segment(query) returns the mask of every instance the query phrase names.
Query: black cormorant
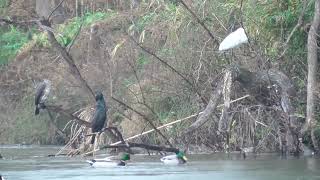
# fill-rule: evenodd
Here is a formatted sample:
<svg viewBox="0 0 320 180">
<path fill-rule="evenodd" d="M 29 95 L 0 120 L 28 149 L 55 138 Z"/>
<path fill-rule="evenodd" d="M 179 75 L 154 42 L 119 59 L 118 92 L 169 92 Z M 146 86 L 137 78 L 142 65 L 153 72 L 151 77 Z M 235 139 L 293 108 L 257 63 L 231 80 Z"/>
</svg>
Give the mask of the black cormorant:
<svg viewBox="0 0 320 180">
<path fill-rule="evenodd" d="M 35 115 L 39 114 L 40 110 L 45 108 L 44 102 L 45 104 L 46 99 L 47 99 L 50 92 L 51 86 L 51 84 L 49 80 L 45 79 L 44 81 L 38 84 L 36 88 L 35 101 L 36 110 L 35 111 Z"/>
<path fill-rule="evenodd" d="M 101 92 L 97 92 L 95 97 L 96 101 L 96 104 L 94 116 L 91 124 L 92 132 L 92 133 L 95 133 L 101 131 L 104 126 L 105 123 L 107 118 L 106 111 L 107 113 L 107 109 L 103 95 Z M 95 140 L 95 138 L 96 134 L 93 134 L 91 141 L 91 144 L 94 144 Z"/>
</svg>

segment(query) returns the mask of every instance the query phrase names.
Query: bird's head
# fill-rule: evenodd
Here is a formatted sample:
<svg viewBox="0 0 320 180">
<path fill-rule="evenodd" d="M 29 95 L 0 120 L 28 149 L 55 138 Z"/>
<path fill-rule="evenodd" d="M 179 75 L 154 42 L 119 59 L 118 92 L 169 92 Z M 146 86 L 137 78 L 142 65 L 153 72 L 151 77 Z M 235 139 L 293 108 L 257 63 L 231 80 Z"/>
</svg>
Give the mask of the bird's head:
<svg viewBox="0 0 320 180">
<path fill-rule="evenodd" d="M 95 96 L 96 101 L 103 99 L 103 95 L 102 92 L 98 91 Z"/>
<path fill-rule="evenodd" d="M 124 153 L 121 158 L 122 161 L 125 161 L 130 160 L 130 154 L 128 153 Z"/>
<path fill-rule="evenodd" d="M 51 84 L 50 80 L 46 79 L 44 79 L 43 82 L 48 85 L 50 85 Z"/>
<path fill-rule="evenodd" d="M 179 151 L 177 152 L 176 153 L 176 154 L 178 158 L 179 160 L 180 158 L 183 162 L 187 162 L 188 159 L 186 157 L 184 153 L 185 152 Z"/>
</svg>

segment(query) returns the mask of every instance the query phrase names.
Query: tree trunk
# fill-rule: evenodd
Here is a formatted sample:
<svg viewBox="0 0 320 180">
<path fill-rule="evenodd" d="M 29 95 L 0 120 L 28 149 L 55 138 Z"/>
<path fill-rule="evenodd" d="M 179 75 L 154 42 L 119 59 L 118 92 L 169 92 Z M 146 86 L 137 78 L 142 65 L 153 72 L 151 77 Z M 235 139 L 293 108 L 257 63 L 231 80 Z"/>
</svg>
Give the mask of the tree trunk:
<svg viewBox="0 0 320 180">
<path fill-rule="evenodd" d="M 311 128 L 311 137 L 315 152 L 317 153 L 319 152 L 319 148 L 318 143 L 316 140 L 314 132 L 315 130 L 316 125 L 315 112 L 315 96 L 316 84 L 317 62 L 317 32 L 319 28 L 320 22 L 320 0 L 316 0 L 315 3 L 315 7 L 314 18 L 310 29 L 308 35 L 308 41 L 307 46 L 308 50 L 308 54 L 307 58 L 308 62 L 308 74 L 307 95 L 307 114 L 306 125 L 307 129 Z"/>
</svg>

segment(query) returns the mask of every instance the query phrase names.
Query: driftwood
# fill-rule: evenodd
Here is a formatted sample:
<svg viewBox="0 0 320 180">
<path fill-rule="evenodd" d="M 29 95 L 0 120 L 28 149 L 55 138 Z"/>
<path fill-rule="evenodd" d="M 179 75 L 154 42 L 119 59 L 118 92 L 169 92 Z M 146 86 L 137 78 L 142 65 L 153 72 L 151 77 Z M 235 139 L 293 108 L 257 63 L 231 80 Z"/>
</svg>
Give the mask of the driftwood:
<svg viewBox="0 0 320 180">
<path fill-rule="evenodd" d="M 143 148 L 149 150 L 157 151 L 174 152 L 179 152 L 179 149 L 171 147 L 169 147 L 153 145 L 138 143 L 133 143 L 129 142 L 125 144 L 111 145 L 107 145 L 100 147 L 100 151 L 101 149 L 114 148 L 125 148 L 129 147 L 131 148 L 136 147 Z"/>
<path fill-rule="evenodd" d="M 232 80 L 240 83 L 249 93 L 253 97 L 259 102 L 267 106 L 276 105 L 281 107 L 286 117 L 278 122 L 280 130 L 279 136 L 281 140 L 280 144 L 282 153 L 287 154 L 289 151 L 297 154 L 301 152 L 302 148 L 299 139 L 301 136 L 299 125 L 294 114 L 294 109 L 289 98 L 295 94 L 295 91 L 293 85 L 287 76 L 278 70 L 271 70 L 255 72 L 251 72 L 238 66 L 233 66 L 225 70 L 226 74 L 231 73 L 232 75 Z M 201 115 L 199 115 L 195 122 L 186 130 L 185 134 L 191 133 L 196 130 L 209 120 L 210 117 L 217 107 L 218 103 L 222 96 L 225 86 L 225 80 L 220 79 L 211 96 L 209 103 Z M 228 127 L 228 122 L 228 118 L 220 118 L 220 121 L 227 121 L 218 123 L 225 123 L 224 127 Z M 228 109 L 228 103 L 225 107 L 224 111 Z"/>
</svg>

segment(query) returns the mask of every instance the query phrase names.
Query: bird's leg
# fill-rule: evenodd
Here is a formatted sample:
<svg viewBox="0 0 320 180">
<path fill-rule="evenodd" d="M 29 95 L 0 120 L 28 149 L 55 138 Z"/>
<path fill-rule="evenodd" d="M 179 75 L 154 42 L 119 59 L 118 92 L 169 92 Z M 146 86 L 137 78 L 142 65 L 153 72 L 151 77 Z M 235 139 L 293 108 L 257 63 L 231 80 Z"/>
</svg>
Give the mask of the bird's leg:
<svg viewBox="0 0 320 180">
<path fill-rule="evenodd" d="M 93 146 L 93 157 L 95 157 L 96 146 L 98 135 L 97 137 L 98 133 L 95 133 L 96 135 Z"/>
</svg>

